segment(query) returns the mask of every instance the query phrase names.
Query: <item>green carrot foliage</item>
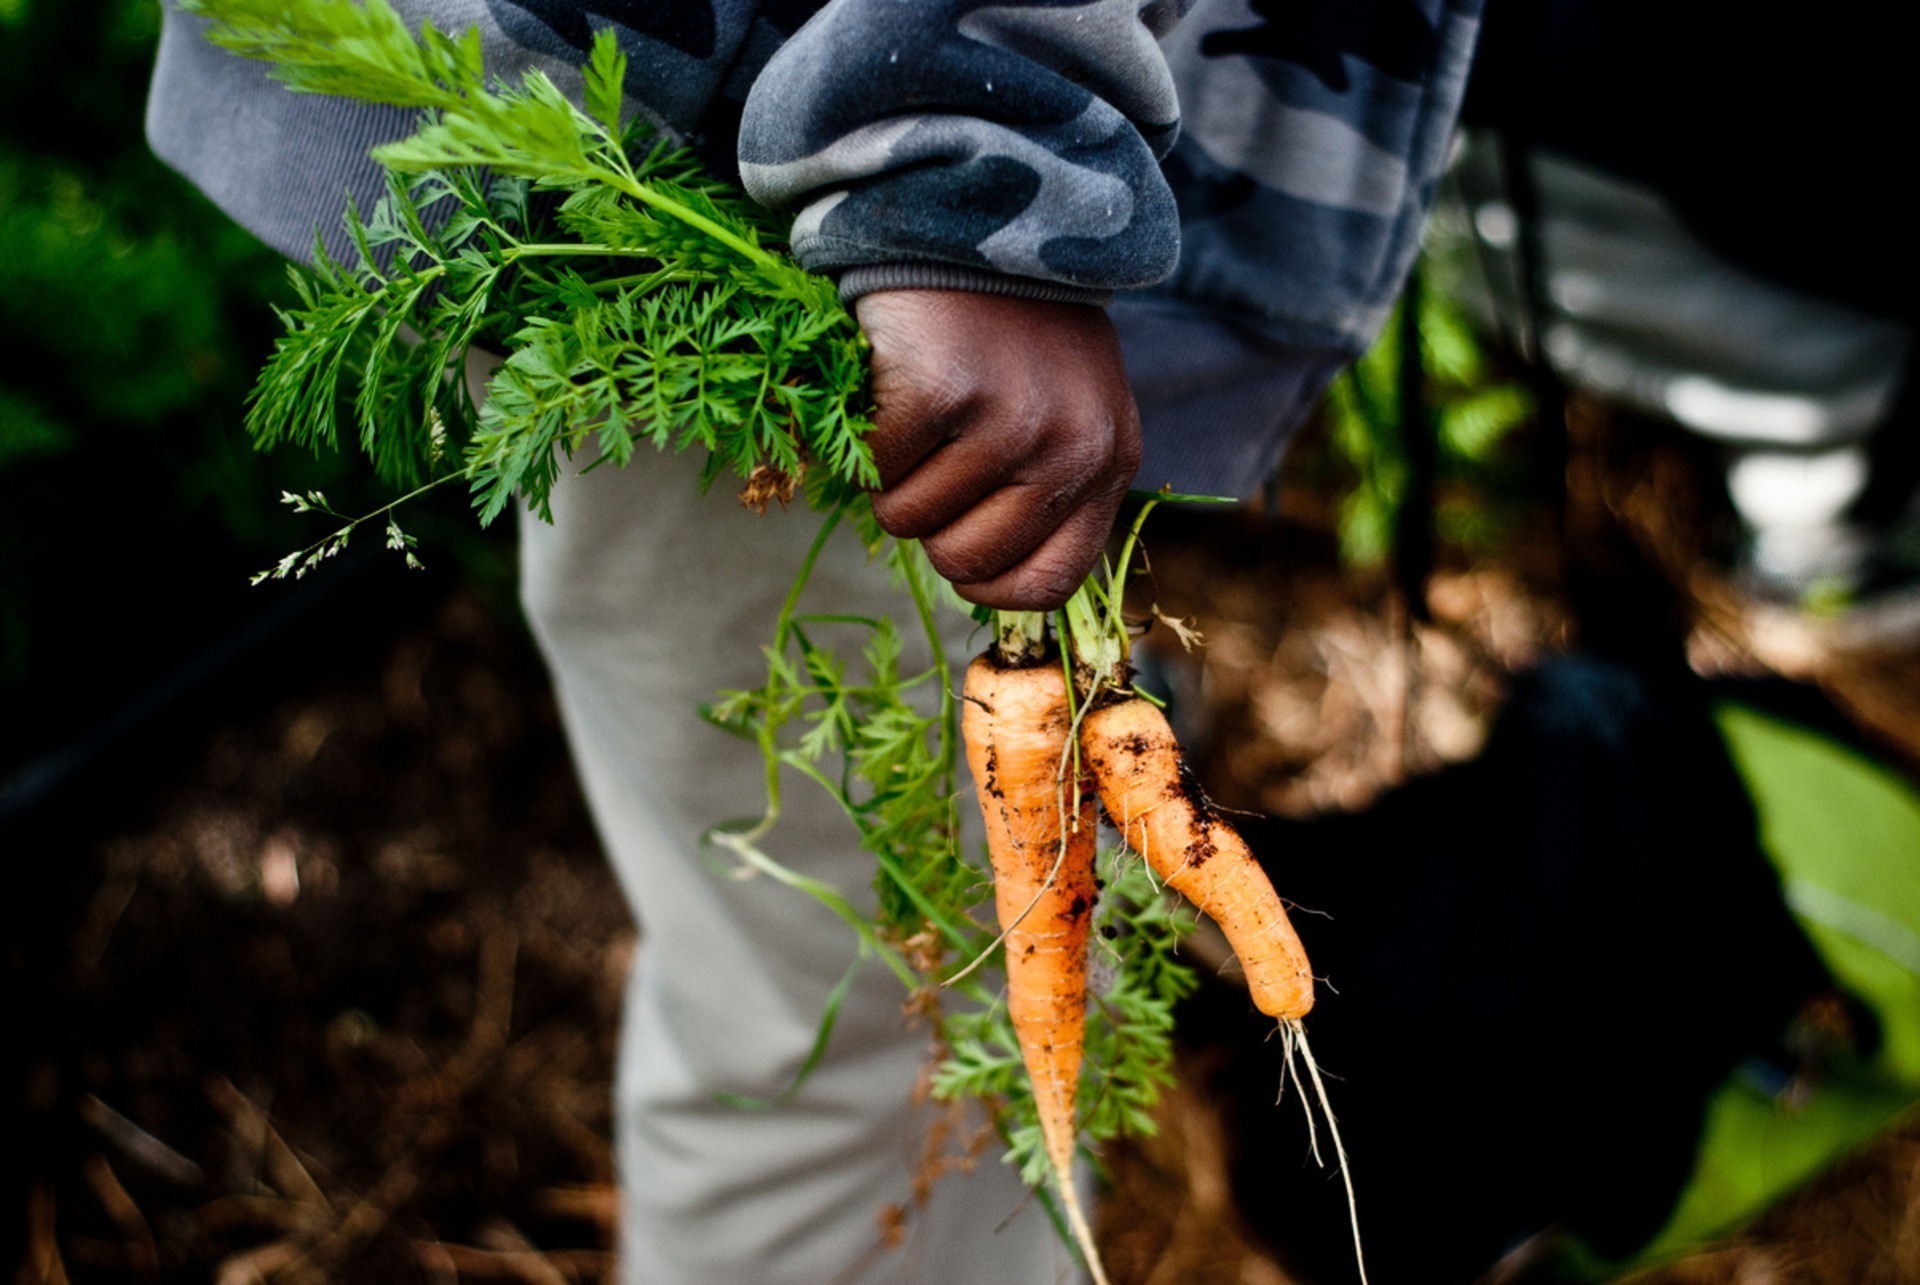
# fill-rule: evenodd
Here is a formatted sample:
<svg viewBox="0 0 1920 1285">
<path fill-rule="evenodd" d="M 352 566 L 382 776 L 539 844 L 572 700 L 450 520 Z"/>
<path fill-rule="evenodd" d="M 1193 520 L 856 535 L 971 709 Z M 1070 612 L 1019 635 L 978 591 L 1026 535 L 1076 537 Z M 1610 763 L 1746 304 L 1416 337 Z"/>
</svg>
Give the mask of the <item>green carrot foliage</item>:
<svg viewBox="0 0 1920 1285">
<path fill-rule="evenodd" d="M 945 590 L 917 545 L 884 536 L 865 497 L 878 480 L 868 445 L 867 343 L 830 284 L 793 263 L 770 216 L 625 109 L 625 57 L 602 31 L 583 70 L 582 107 L 538 71 L 505 86 L 488 79 L 477 36 L 411 30 L 382 0 L 185 0 L 222 47 L 268 63 L 289 88 L 419 109 L 417 132 L 373 153 L 391 176 L 386 198 L 370 213 L 346 212 L 357 260 L 294 270 L 300 300 L 256 386 L 247 426 L 259 447 L 355 448 L 396 488 L 466 485 L 483 523 L 517 501 L 543 519 L 562 470 L 633 463 L 642 448 L 703 453 L 708 484 L 731 472 L 761 504 L 799 494 L 823 521 L 771 637 L 761 686 L 719 694 L 703 713 L 715 725 L 756 742 L 768 764 L 762 816 L 708 836 L 747 868 L 811 895 L 846 920 L 861 952 L 925 994 L 994 946 L 987 875 L 958 840 L 954 685 L 941 635 Z M 1172 1005 L 1194 982 L 1172 954 L 1182 927 L 1136 863 L 1111 864 L 1104 920 L 1114 931 L 1109 979 L 1090 1017 L 1084 1132 L 1093 1140 L 1150 1127 L 1150 1104 L 1168 1075 Z M 1005 1005 L 977 971 L 951 986 L 946 1003 L 921 1003 L 951 1052 L 935 1090 L 992 1102 L 1029 1181 L 1044 1177 L 1045 1161 Z M 759 847 L 794 779 L 829 792 L 876 863 L 877 915 L 858 912 L 843 893 L 778 864 Z M 802 610 L 809 573 L 827 540 L 850 535 L 889 566 L 902 591 L 902 621 L 813 615 Z M 350 520 L 316 494 L 287 500 L 345 524 L 262 575 L 295 576 L 340 548 L 361 522 L 380 519 L 389 544 L 412 558 L 412 542 L 386 509 Z M 503 357 L 482 406 L 471 402 L 462 372 L 487 352 Z M 806 1075 L 826 1047 L 844 984 L 833 993 Z"/>
</svg>

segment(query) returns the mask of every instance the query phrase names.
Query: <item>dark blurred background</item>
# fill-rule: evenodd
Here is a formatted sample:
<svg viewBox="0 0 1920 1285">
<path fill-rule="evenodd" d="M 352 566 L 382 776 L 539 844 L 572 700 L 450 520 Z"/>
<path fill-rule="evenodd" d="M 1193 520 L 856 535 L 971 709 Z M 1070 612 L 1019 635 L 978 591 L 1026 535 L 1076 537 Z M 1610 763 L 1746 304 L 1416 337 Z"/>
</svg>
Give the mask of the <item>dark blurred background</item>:
<svg viewBox="0 0 1920 1285">
<path fill-rule="evenodd" d="M 101 751 L 158 708 L 320 595 L 279 586 L 250 590 L 248 576 L 324 534 L 316 518 L 296 516 L 278 501 L 281 491 L 320 488 L 344 508 L 372 495 L 342 462 L 289 452 L 256 456 L 241 428 L 244 394 L 280 327 L 271 306 L 292 301 L 285 262 L 223 216 L 147 150 L 142 129 L 144 99 L 160 18 L 155 0 L 7 0 L 0 4 L 0 710 L 0 816 L 53 787 L 84 758 Z M 460 521 L 436 526 L 463 569 L 503 582 L 504 563 Z"/>
</svg>

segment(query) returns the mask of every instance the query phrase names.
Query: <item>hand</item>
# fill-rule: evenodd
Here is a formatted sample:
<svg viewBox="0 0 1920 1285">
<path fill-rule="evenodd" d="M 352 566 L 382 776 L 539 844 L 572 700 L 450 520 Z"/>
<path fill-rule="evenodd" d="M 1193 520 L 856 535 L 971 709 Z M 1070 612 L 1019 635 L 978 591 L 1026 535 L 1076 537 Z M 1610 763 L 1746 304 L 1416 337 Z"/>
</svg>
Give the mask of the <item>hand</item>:
<svg viewBox="0 0 1920 1285">
<path fill-rule="evenodd" d="M 871 341 L 876 430 L 871 439 L 882 484 L 872 501 L 879 523 L 896 537 L 921 539 L 932 564 L 970 602 L 1005 610 L 1047 610 L 1059 607 L 1093 569 L 1140 459 L 1140 426 L 1113 327 L 1102 308 L 950 291 L 894 290 L 863 296 L 855 315 Z"/>
</svg>

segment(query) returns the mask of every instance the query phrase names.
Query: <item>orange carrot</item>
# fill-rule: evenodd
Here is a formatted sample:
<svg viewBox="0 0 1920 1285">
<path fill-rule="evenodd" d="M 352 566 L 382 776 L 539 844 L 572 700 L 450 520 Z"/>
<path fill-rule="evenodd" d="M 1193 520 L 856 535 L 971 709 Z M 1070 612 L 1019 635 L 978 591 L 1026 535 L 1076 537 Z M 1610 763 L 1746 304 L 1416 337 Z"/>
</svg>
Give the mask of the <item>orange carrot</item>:
<svg viewBox="0 0 1920 1285">
<path fill-rule="evenodd" d="M 1277 1019 L 1296 1022 L 1313 1007 L 1313 982 L 1306 955 L 1274 888 L 1240 836 L 1222 819 L 1191 776 L 1165 715 L 1146 700 L 1131 696 L 1090 711 L 1084 718 L 1080 745 L 1103 806 L 1129 846 L 1142 856 L 1165 884 L 1183 896 L 1218 924 L 1240 958 L 1256 1008 Z"/>
<path fill-rule="evenodd" d="M 984 654 L 969 665 L 963 691 L 962 732 L 987 831 L 998 918 L 1004 934 L 1009 1014 L 1031 1080 L 1047 1155 L 1066 1184 L 1076 1140 L 1075 1104 L 1084 1038 L 1088 940 L 1097 890 L 1094 867 L 1096 824 L 1092 792 L 1076 789 L 1069 756 L 1071 713 L 1064 674 L 1057 660 L 1007 668 Z"/>
</svg>

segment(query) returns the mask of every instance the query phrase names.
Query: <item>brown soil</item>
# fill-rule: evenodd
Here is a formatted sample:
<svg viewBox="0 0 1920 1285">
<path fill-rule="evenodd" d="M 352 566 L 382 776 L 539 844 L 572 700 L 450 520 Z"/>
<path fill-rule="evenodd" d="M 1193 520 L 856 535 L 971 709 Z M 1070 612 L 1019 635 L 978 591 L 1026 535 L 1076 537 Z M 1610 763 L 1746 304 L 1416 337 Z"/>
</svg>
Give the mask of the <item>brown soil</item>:
<svg viewBox="0 0 1920 1285">
<path fill-rule="evenodd" d="M 177 749 L 133 817 L 75 851 L 43 833 L 44 856 L 88 867 L 69 930 L 37 964 L 51 993 L 27 1068 L 27 1144 L 19 1153 L 29 1243 L 20 1280 L 384 1281 L 477 1279 L 600 1280 L 607 1273 L 612 1217 L 608 1090 L 618 999 L 634 936 L 577 794 L 541 672 L 524 639 L 471 596 L 456 593 L 379 655 Z"/>
</svg>

